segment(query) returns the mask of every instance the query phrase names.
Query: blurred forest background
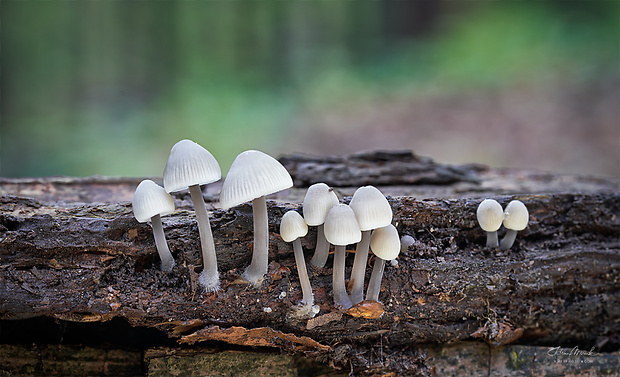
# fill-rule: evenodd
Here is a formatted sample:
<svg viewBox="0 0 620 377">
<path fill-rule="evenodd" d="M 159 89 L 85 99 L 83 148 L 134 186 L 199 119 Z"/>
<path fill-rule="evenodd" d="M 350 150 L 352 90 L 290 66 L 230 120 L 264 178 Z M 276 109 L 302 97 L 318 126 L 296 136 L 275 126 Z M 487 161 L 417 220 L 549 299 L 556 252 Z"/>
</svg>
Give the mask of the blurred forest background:
<svg viewBox="0 0 620 377">
<path fill-rule="evenodd" d="M 288 153 L 340 154 L 373 149 L 410 149 L 439 161 L 455 163 L 477 162 L 502 167 L 534 168 L 559 172 L 620 176 L 620 2 L 616 0 L 479 1 L 410 1 L 380 0 L 338 1 L 218 0 L 172 1 L 2 0 L 1 5 L 1 97 L 0 172 L 1 176 L 37 176 L 64 175 L 161 176 L 171 145 L 188 137 L 212 151 L 225 173 L 236 155 L 245 149 L 259 149 L 275 156 Z"/>
</svg>

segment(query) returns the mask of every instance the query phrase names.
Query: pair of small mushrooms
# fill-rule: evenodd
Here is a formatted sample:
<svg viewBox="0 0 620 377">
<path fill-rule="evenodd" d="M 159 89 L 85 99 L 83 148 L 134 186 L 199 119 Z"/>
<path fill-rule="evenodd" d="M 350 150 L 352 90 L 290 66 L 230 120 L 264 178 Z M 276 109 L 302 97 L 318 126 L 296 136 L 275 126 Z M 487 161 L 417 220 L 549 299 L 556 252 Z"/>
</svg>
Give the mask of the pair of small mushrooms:
<svg viewBox="0 0 620 377">
<path fill-rule="evenodd" d="M 477 211 L 477 218 L 481 228 L 487 232 L 487 240 L 486 247 L 495 248 L 499 247 L 502 251 L 506 251 L 510 249 L 514 243 L 518 231 L 525 229 L 529 221 L 529 214 L 525 205 L 520 200 L 514 200 L 509 203 L 504 210 L 498 202 L 492 199 L 485 199 L 479 205 Z M 499 243 L 498 239 L 497 231 L 502 224 L 507 228 L 507 232 Z"/>
<path fill-rule="evenodd" d="M 207 292 L 219 289 L 219 277 L 214 243 L 208 216 L 200 185 L 208 184 L 219 180 L 221 176 L 220 167 L 213 155 L 200 145 L 190 140 L 181 140 L 172 147 L 164 172 L 164 189 L 148 179 L 141 182 L 134 195 L 133 205 L 134 215 L 139 222 L 145 222 L 151 219 L 157 248 L 162 262 L 161 269 L 168 272 L 174 267 L 174 261 L 165 241 L 160 216 L 174 211 L 174 205 L 169 193 L 189 189 L 197 219 L 204 266 L 198 280 Z M 293 186 L 289 172 L 273 157 L 256 150 L 249 150 L 239 154 L 233 162 L 220 192 L 220 203 L 222 208 L 226 209 L 249 201 L 253 202 L 254 230 L 254 246 L 252 262 L 242 275 L 255 286 L 260 283 L 267 272 L 268 260 L 268 223 L 265 196 Z"/>
</svg>

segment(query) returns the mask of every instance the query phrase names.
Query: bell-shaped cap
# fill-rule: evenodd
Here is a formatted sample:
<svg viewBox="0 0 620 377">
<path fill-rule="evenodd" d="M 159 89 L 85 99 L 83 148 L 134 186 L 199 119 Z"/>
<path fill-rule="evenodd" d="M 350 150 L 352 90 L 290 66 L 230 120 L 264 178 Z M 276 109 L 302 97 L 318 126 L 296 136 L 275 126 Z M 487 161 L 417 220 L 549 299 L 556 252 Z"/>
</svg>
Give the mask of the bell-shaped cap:
<svg viewBox="0 0 620 377">
<path fill-rule="evenodd" d="M 308 227 L 306 223 L 302 217 L 298 212 L 292 210 L 285 213 L 281 219 L 280 228 L 280 234 L 282 238 L 285 242 L 291 242 L 298 238 L 304 237 L 308 231 Z"/>
<path fill-rule="evenodd" d="M 388 226 L 376 229 L 372 233 L 370 241 L 370 248 L 377 257 L 386 260 L 393 260 L 398 256 L 401 250 L 401 241 L 399 237 L 398 232 L 394 226 L 391 224 Z"/>
<path fill-rule="evenodd" d="M 325 221 L 327 214 L 331 208 L 339 203 L 338 198 L 333 189 L 324 183 L 316 183 L 309 187 L 303 201 L 303 216 L 307 224 L 311 226 L 317 226 L 323 224 Z"/>
<path fill-rule="evenodd" d="M 324 235 L 328 242 L 334 245 L 342 246 L 355 243 L 360 242 L 361 238 L 361 232 L 354 213 L 350 206 L 343 204 L 338 204 L 330 209 L 327 215 L 324 226 Z"/>
<path fill-rule="evenodd" d="M 292 178 L 284 166 L 274 158 L 262 152 L 254 150 L 249 150 L 241 153 L 236 157 L 232 164 L 223 184 L 220 194 L 220 204 L 223 209 L 227 209 L 245 202 L 289 188 L 293 186 Z"/>
<path fill-rule="evenodd" d="M 477 219 L 481 227 L 484 231 L 491 232 L 497 231 L 501 225 L 504 218 L 504 213 L 500 204 L 496 200 L 490 199 L 484 199 L 479 205 L 477 209 Z"/>
<path fill-rule="evenodd" d="M 190 140 L 185 139 L 178 142 L 172 148 L 166 165 L 164 171 L 163 181 L 165 190 L 169 193 L 183 190 L 188 188 L 189 186 L 206 184 L 214 182 L 221 178 L 221 172 L 219 164 L 211 153 L 198 144 Z"/>
<path fill-rule="evenodd" d="M 172 197 L 160 186 L 150 180 L 144 180 L 136 187 L 132 204 L 134 215 L 138 222 L 143 223 L 148 221 L 153 217 L 157 215 L 166 215 L 174 211 L 174 203 Z"/>
<path fill-rule="evenodd" d="M 504 211 L 504 217 L 503 223 L 506 228 L 518 231 L 525 229 L 529 221 L 529 213 L 525 205 L 521 201 L 517 200 L 512 200 L 506 207 Z"/>
<path fill-rule="evenodd" d="M 366 231 L 387 226 L 392 222 L 392 210 L 386 198 L 378 189 L 373 186 L 364 186 L 357 189 L 352 198 L 349 204 L 355 213 L 357 220 L 362 231 Z"/>
</svg>

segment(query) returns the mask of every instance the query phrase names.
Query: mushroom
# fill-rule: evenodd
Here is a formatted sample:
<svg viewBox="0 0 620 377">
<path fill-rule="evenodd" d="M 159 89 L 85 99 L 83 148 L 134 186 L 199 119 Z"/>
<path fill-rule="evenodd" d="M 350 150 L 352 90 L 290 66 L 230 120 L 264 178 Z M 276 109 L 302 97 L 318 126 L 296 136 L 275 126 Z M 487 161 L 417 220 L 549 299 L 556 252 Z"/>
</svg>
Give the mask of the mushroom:
<svg viewBox="0 0 620 377">
<path fill-rule="evenodd" d="M 297 212 L 292 210 L 285 213 L 281 219 L 280 228 L 280 235 L 284 241 L 293 243 L 294 254 L 302 291 L 302 299 L 300 307 L 298 309 L 298 316 L 306 316 L 306 314 L 312 317 L 319 311 L 314 311 L 314 302 L 313 295 L 302 248 L 300 238 L 305 236 L 308 231 L 308 227 L 302 216 Z"/>
<path fill-rule="evenodd" d="M 317 237 L 315 251 L 310 263 L 316 267 L 321 268 L 325 266 L 329 252 L 329 242 L 325 239 L 324 232 L 324 224 L 328 211 L 335 205 L 339 203 L 338 198 L 332 189 L 324 183 L 316 183 L 309 187 L 303 201 L 303 216 L 306 222 L 310 226 L 318 226 L 317 231 Z"/>
<path fill-rule="evenodd" d="M 498 245 L 498 240 L 497 231 L 501 225 L 504 217 L 504 213 L 500 204 L 496 201 L 492 199 L 484 199 L 479 205 L 477 209 L 477 219 L 482 229 L 487 232 L 487 240 L 486 245 L 487 247 L 496 248 Z"/>
<path fill-rule="evenodd" d="M 378 228 L 384 227 L 390 224 L 392 220 L 392 210 L 386 198 L 378 189 L 373 186 L 365 186 L 357 189 L 353 196 L 349 205 L 353 209 L 362 233 L 362 237 L 361 241 L 357 246 L 351 276 L 351 299 L 354 305 L 363 300 L 363 296 L 364 280 L 369 248 L 369 244 L 372 230 Z"/>
<path fill-rule="evenodd" d="M 169 193 L 188 189 L 194 206 L 198 225 L 204 267 L 199 277 L 199 281 L 208 293 L 219 289 L 219 275 L 217 267 L 217 261 L 212 233 L 209 220 L 200 185 L 215 182 L 221 178 L 221 173 L 219 165 L 211 153 L 195 142 L 186 139 L 178 142 L 172 148 L 164 172 L 164 189 Z"/>
<path fill-rule="evenodd" d="M 506 207 L 504 211 L 504 218 L 503 223 L 507 230 L 506 235 L 501 239 L 500 248 L 503 252 L 509 250 L 513 244 L 516 238 L 517 232 L 526 228 L 529 220 L 529 214 L 525 205 L 520 200 L 512 200 Z"/>
<path fill-rule="evenodd" d="M 173 268 L 175 264 L 173 257 L 167 245 L 161 221 L 161 216 L 166 215 L 174 211 L 174 204 L 170 195 L 160 186 L 150 180 L 144 180 L 137 186 L 132 203 L 133 212 L 135 217 L 138 222 L 143 223 L 150 220 L 153 231 L 155 242 L 161 261 L 161 269 L 166 272 L 170 272 Z"/>
<path fill-rule="evenodd" d="M 375 255 L 376 257 L 375 261 L 369 282 L 366 296 L 366 300 L 378 301 L 378 297 L 381 285 L 382 277 L 386 260 L 392 260 L 397 257 L 401 250 L 401 242 L 396 228 L 390 224 L 391 225 L 374 230 L 370 241 L 370 247 Z"/>
<path fill-rule="evenodd" d="M 333 283 L 334 299 L 335 305 L 348 309 L 353 305 L 349 296 L 346 291 L 345 280 L 345 273 L 346 245 L 360 242 L 362 235 L 354 213 L 350 206 L 343 204 L 338 204 L 330 209 L 327 215 L 324 226 L 325 237 L 331 244 L 335 245 L 335 249 L 333 269 Z"/>
<path fill-rule="evenodd" d="M 259 286 L 268 270 L 268 252 L 269 242 L 267 209 L 265 196 L 289 188 L 293 186 L 292 178 L 284 166 L 272 157 L 262 152 L 254 150 L 249 150 L 241 153 L 235 158 L 225 179 L 220 194 L 220 204 L 224 210 L 248 201 L 252 201 L 254 224 L 254 242 L 252 260 L 249 266 L 242 275 L 247 280 L 255 286 Z"/>
</svg>

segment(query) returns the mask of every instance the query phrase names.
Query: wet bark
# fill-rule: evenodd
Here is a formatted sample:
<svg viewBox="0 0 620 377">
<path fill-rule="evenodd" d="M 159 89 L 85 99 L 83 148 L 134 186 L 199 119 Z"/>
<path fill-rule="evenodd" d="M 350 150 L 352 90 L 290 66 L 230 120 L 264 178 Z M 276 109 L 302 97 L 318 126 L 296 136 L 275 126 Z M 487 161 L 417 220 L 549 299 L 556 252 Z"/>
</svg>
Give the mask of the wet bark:
<svg viewBox="0 0 620 377">
<path fill-rule="evenodd" d="M 578 346 L 582 349 L 617 350 L 620 345 L 620 197 L 616 180 L 546 175 L 538 173 L 478 169 L 477 180 L 442 188 L 439 196 L 436 186 L 379 186 L 389 197 L 399 235 L 411 234 L 416 242 L 398 259 L 398 266 L 387 265 L 379 298 L 386 312 L 377 320 L 334 309 L 331 287 L 331 260 L 324 269 L 309 268 L 315 301 L 322 309 L 314 319 L 300 320 L 289 315 L 302 297 L 292 246 L 279 238 L 279 219 L 288 210 L 299 209 L 305 189 L 292 189 L 268 200 L 270 251 L 270 271 L 260 289 L 246 285 L 239 276 L 250 263 L 252 247 L 252 208 L 248 203 L 228 210 L 217 209 L 212 187 L 205 190 L 205 199 L 210 202 L 210 214 L 221 280 L 220 292 L 204 294 L 196 280 L 202 268 L 197 226 L 187 193 L 174 197 L 178 211 L 161 219 L 176 265 L 170 275 L 161 271 L 150 226 L 135 221 L 130 204 L 99 193 L 95 203 L 70 191 L 98 185 L 110 195 L 129 198 L 138 180 L 90 181 L 63 179 L 61 184 L 43 180 L 0 180 L 4 196 L 0 197 L 0 319 L 7 321 L 41 317 L 73 322 L 101 322 L 121 318 L 133 326 L 155 329 L 183 345 L 213 342 L 254 347 L 277 347 L 291 354 L 303 354 L 339 367 L 429 373 L 427 360 L 417 346 L 423 343 L 442 344 L 455 341 L 479 339 L 496 346 L 515 342 L 524 345 Z M 529 226 L 517 235 L 516 243 L 507 253 L 485 248 L 486 233 L 477 226 L 475 211 L 483 197 L 493 197 L 504 206 L 513 199 L 524 201 L 531 215 Z M 408 361 L 376 364 L 367 355 L 376 354 L 380 342 L 382 352 Z M 316 227 L 302 241 L 308 262 L 316 239 Z M 336 187 L 345 203 L 355 187 Z M 348 258 L 347 277 L 353 258 Z M 54 201 L 54 190 L 62 195 Z M 565 182 L 574 182 L 575 191 Z M 81 200 L 64 201 L 71 196 Z"/>
</svg>

